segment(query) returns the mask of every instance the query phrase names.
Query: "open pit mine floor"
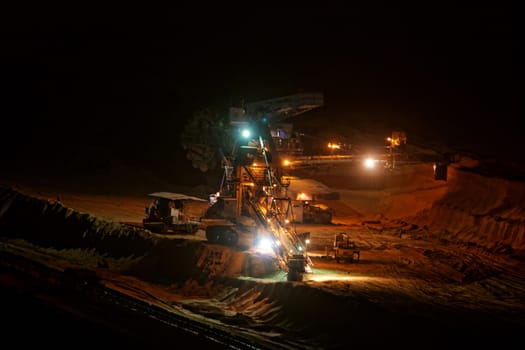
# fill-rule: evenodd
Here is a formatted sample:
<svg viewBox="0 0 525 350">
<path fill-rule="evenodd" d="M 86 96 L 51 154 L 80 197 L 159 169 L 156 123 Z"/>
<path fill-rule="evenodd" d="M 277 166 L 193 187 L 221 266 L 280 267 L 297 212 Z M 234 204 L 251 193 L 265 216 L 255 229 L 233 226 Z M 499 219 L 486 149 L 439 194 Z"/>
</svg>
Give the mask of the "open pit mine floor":
<svg viewBox="0 0 525 350">
<path fill-rule="evenodd" d="M 420 185 L 389 192 L 370 192 L 342 191 L 341 199 L 331 202 L 337 213 L 331 225 L 297 225 L 298 232 L 310 232 L 309 258 L 313 261 L 312 270 L 302 281 L 288 282 L 285 272 L 278 269 L 272 259 L 250 250 L 243 250 L 207 243 L 201 229 L 193 235 L 160 235 L 120 222 L 140 222 L 148 199 L 135 195 L 89 194 L 30 188 L 20 190 L 6 185 L 0 191 L 0 250 L 2 258 L 2 287 L 4 298 L 23 295 L 41 300 L 43 324 L 52 328 L 56 309 L 97 325 L 89 339 L 94 340 L 109 332 L 124 344 L 130 333 L 136 335 L 137 344 L 172 344 L 188 335 L 175 332 L 166 315 L 179 316 L 196 327 L 190 336 L 221 348 L 300 349 L 346 349 L 354 346 L 419 348 L 436 349 L 483 345 L 506 347 L 520 341 L 525 327 L 525 259 L 522 221 L 518 212 L 523 206 L 525 192 L 521 183 L 485 177 L 453 169 L 446 184 Z M 335 234 L 346 232 L 359 249 L 359 260 L 336 262 L 331 248 Z M 89 294 L 79 296 L 79 286 L 94 286 L 126 298 L 100 300 Z M 107 312 L 132 299 L 143 306 L 126 308 L 125 317 L 109 318 Z M 154 320 L 163 320 L 154 333 L 138 331 Z M 24 325 L 13 322 L 8 335 L 24 334 Z M 369 212 L 379 200 L 384 215 Z M 70 332 L 89 326 L 72 324 Z M 51 345 L 54 338 L 42 335 L 42 340 Z M 27 301 L 19 310 L 31 309 Z M 24 278 L 9 278 L 13 273 Z"/>
</svg>

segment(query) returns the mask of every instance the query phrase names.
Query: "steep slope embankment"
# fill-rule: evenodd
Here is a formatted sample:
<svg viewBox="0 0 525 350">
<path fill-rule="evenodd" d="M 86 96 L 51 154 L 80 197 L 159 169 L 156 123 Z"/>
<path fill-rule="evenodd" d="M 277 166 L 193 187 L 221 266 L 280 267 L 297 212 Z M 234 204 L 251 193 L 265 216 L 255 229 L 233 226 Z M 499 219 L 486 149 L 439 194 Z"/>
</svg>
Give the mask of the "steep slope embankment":
<svg viewBox="0 0 525 350">
<path fill-rule="evenodd" d="M 407 166 L 382 179 L 381 187 L 374 189 L 355 189 L 345 181 L 339 180 L 330 185 L 340 193 L 340 200 L 324 201 L 335 210 L 333 222 L 337 224 L 353 224 L 368 220 L 400 220 L 422 227 L 430 234 L 440 239 L 479 245 L 489 249 L 509 252 L 525 250 L 525 182 L 515 179 L 511 179 L 501 175 L 495 176 L 480 170 L 480 162 L 465 156 L 448 167 L 447 180 L 434 180 L 432 162 Z"/>
<path fill-rule="evenodd" d="M 491 249 L 506 249 L 521 250 L 525 249 L 525 183 L 519 181 L 496 177 L 487 176 L 476 172 L 475 168 L 462 166 L 461 163 L 449 167 L 447 185 L 447 190 L 441 197 L 434 200 L 431 207 L 421 211 L 409 220 L 420 225 L 426 225 L 430 231 L 445 239 L 470 243 L 481 245 Z"/>
</svg>

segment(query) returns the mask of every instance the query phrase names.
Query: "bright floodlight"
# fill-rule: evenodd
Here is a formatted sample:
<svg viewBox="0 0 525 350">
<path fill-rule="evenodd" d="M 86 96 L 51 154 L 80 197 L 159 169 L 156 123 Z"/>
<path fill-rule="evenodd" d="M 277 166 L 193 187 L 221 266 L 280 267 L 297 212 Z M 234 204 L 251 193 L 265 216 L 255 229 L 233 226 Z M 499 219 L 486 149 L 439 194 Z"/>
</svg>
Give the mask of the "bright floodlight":
<svg viewBox="0 0 525 350">
<path fill-rule="evenodd" d="M 247 139 L 248 138 L 250 137 L 251 133 L 249 129 L 243 129 L 241 132 L 242 137 Z"/>
<path fill-rule="evenodd" d="M 264 254 L 269 254 L 274 253 L 273 246 L 273 244 L 271 240 L 267 238 L 261 238 L 260 240 L 259 238 L 256 248 L 257 252 Z"/>
<path fill-rule="evenodd" d="M 375 167 L 376 162 L 377 161 L 371 158 L 367 158 L 364 163 L 365 167 L 370 169 Z"/>
</svg>

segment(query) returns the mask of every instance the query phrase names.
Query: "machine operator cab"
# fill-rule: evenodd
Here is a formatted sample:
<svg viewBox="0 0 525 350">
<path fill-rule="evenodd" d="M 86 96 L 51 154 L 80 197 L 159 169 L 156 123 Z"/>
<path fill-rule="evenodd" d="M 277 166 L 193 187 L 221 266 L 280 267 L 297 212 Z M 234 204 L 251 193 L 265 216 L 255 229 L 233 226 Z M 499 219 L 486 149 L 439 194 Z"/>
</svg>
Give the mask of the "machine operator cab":
<svg viewBox="0 0 525 350">
<path fill-rule="evenodd" d="M 145 208 L 146 216 L 143 220 L 143 227 L 153 232 L 158 233 L 188 233 L 195 234 L 201 225 L 200 220 L 195 220 L 186 213 L 185 209 L 185 205 L 188 201 L 201 202 L 207 202 L 207 200 L 196 197 L 178 193 L 164 192 L 155 192 L 148 195 L 154 198 L 149 205 Z"/>
</svg>

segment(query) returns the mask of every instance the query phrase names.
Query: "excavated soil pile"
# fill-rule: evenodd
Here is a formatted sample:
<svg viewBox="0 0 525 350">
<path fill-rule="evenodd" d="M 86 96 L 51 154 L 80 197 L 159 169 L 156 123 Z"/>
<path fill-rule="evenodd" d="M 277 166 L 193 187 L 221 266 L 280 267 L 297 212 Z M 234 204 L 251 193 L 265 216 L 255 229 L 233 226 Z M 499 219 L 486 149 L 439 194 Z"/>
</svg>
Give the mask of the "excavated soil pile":
<svg viewBox="0 0 525 350">
<path fill-rule="evenodd" d="M 275 272 L 277 267 L 274 260 L 256 254 L 227 247 L 208 245 L 201 241 L 158 235 L 142 229 L 98 218 L 89 214 L 81 213 L 56 202 L 30 197 L 6 186 L 0 189 L 0 233 L 4 241 L 15 240 L 22 241 L 36 249 L 55 250 L 57 256 L 68 256 L 84 267 L 105 267 L 115 269 L 122 273 L 133 275 L 145 281 L 163 284 L 182 284 L 189 279 L 196 279 L 200 284 L 211 278 L 230 276 L 242 276 L 261 277 Z"/>
</svg>

